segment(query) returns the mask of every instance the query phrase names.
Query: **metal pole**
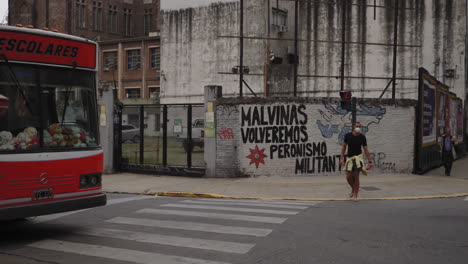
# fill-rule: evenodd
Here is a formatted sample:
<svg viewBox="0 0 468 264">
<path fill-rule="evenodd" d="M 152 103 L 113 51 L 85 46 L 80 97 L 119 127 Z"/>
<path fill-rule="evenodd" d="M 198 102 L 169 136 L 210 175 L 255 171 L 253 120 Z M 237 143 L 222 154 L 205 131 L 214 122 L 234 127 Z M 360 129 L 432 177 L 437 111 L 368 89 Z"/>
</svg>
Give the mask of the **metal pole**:
<svg viewBox="0 0 468 264">
<path fill-rule="evenodd" d="M 267 39 L 267 44 L 266 61 L 264 69 L 265 76 L 264 77 L 265 86 L 264 91 L 264 96 L 267 97 L 269 92 L 268 90 L 269 86 L 268 84 L 269 76 L 270 53 L 271 47 L 271 39 L 270 41 L 271 33 L 271 13 L 270 0 L 267 0 L 268 19 L 267 22 L 267 34 L 268 41 Z"/>
<path fill-rule="evenodd" d="M 140 129 L 139 138 L 140 136 L 139 149 L 140 154 L 139 157 L 140 157 L 139 161 L 140 165 L 143 165 L 144 163 L 144 106 L 140 106 L 140 118 L 139 123 Z"/>
<path fill-rule="evenodd" d="M 345 54 L 346 28 L 346 20 L 347 0 L 342 0 L 342 42 L 341 61 L 341 91 L 345 90 L 344 89 L 344 79 L 345 61 Z"/>
<path fill-rule="evenodd" d="M 257 97 L 256 93 L 255 93 L 247 83 L 247 82 L 244 81 L 246 80 L 243 81 L 244 83 L 252 94 L 256 97 Z"/>
<path fill-rule="evenodd" d="M 393 68 L 392 81 L 393 79 L 392 86 L 392 99 L 395 100 L 396 96 L 396 81 L 397 61 L 397 54 L 398 34 L 398 25 L 399 5 L 399 0 L 395 0 L 395 6 L 394 25 L 394 40 L 393 59 Z"/>
<path fill-rule="evenodd" d="M 163 128 L 162 126 L 163 132 L 163 167 L 167 167 L 167 114 L 168 108 L 167 110 L 167 105 L 164 105 L 163 108 Z"/>
<path fill-rule="evenodd" d="M 243 98 L 243 82 L 244 72 L 243 61 L 244 45 L 244 31 L 243 27 L 244 19 L 244 15 L 243 11 L 244 7 L 244 0 L 240 0 L 240 69 L 239 92 L 239 96 Z"/>
<path fill-rule="evenodd" d="M 394 80 L 390 80 L 386 87 L 380 96 L 379 99 L 381 99 L 386 92 L 390 85 L 393 81 Z"/>
<path fill-rule="evenodd" d="M 114 158 L 114 170 L 121 171 L 122 167 L 121 160 L 122 162 L 122 116 L 123 108 L 120 104 L 116 104 L 114 108 L 116 112 L 117 118 L 117 122 L 116 127 L 114 127 Z"/>
<path fill-rule="evenodd" d="M 351 107 L 352 109 L 352 125 L 354 128 L 354 124 L 355 125 L 357 121 L 357 116 L 356 118 L 357 112 L 357 99 L 356 97 L 352 97 Z"/>
<path fill-rule="evenodd" d="M 295 48 L 294 67 L 294 97 L 297 97 L 297 93 L 298 75 L 298 57 L 299 59 L 298 52 L 298 19 L 299 21 L 298 14 L 298 0 L 296 0 L 295 3 L 295 37 L 294 42 Z"/>
<path fill-rule="evenodd" d="M 376 7 L 377 5 L 376 0 L 374 0 L 374 20 L 376 20 Z"/>
<path fill-rule="evenodd" d="M 187 145 L 188 143 L 187 152 L 187 167 L 190 168 L 192 167 L 192 105 L 188 105 L 187 114 Z"/>
</svg>

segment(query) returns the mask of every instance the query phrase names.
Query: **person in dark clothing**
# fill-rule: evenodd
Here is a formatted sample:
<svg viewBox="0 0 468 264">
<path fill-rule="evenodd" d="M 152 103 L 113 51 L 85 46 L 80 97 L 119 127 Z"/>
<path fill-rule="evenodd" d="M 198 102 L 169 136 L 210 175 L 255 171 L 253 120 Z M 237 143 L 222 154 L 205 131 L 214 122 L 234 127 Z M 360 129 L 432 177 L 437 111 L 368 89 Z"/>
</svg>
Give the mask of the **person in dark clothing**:
<svg viewBox="0 0 468 264">
<path fill-rule="evenodd" d="M 443 137 L 442 156 L 442 162 L 445 168 L 445 174 L 446 176 L 450 176 L 451 171 L 454 158 L 453 154 L 453 150 L 455 142 L 455 139 L 451 134 L 450 128 L 446 128 L 446 133 Z"/>
<path fill-rule="evenodd" d="M 365 136 L 361 134 L 362 125 L 357 121 L 353 128 L 353 131 L 345 135 L 344 142 L 341 153 L 340 162 L 340 166 L 345 168 L 346 176 L 348 183 L 351 187 L 352 191 L 349 196 L 349 197 L 354 199 L 354 201 L 358 201 L 358 195 L 360 184 L 359 177 L 361 171 L 365 170 L 364 161 L 362 157 L 362 150 L 363 148 L 367 159 L 370 166 L 371 160 L 370 155 L 367 144 L 367 140 Z M 347 161 L 345 165 L 344 156 L 347 148 L 348 152 L 347 157 Z"/>
</svg>

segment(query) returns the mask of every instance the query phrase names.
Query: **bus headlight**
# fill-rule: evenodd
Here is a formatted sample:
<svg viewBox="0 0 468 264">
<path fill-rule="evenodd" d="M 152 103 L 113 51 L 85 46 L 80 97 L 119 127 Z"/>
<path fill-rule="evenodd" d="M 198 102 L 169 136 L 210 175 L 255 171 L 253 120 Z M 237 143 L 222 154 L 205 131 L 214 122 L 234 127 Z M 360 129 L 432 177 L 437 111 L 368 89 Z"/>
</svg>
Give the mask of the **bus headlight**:
<svg viewBox="0 0 468 264">
<path fill-rule="evenodd" d="M 80 178 L 80 188 L 83 188 L 87 186 L 88 184 L 88 180 L 87 175 L 81 175 Z"/>
<path fill-rule="evenodd" d="M 80 189 L 91 188 L 100 187 L 101 185 L 101 174 L 90 174 L 86 175 L 81 175 L 80 178 Z"/>
<path fill-rule="evenodd" d="M 96 175 L 92 175 L 94 176 L 90 176 L 90 184 L 93 185 L 97 185 L 98 181 L 98 176 Z"/>
</svg>

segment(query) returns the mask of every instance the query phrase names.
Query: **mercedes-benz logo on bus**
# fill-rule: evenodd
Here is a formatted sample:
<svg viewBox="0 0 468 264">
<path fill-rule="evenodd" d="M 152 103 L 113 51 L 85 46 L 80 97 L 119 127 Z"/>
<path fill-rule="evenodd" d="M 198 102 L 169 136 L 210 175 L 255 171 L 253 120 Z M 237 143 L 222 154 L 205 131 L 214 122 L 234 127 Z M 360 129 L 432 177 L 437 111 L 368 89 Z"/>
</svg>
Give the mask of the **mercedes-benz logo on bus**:
<svg viewBox="0 0 468 264">
<path fill-rule="evenodd" d="M 49 175 L 46 173 L 42 173 L 40 176 L 40 183 L 45 184 L 47 184 L 49 181 L 47 176 Z"/>
</svg>

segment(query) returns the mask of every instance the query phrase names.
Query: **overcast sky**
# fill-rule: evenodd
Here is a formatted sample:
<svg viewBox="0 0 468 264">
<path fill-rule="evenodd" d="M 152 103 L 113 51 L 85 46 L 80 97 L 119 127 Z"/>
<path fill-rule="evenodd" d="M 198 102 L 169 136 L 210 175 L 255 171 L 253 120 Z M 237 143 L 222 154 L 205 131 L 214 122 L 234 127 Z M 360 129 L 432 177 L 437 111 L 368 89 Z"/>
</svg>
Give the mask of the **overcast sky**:
<svg viewBox="0 0 468 264">
<path fill-rule="evenodd" d="M 212 3 L 221 2 L 234 2 L 237 0 L 161 0 L 161 9 L 165 10 L 168 9 L 178 9 L 183 8 L 194 7 L 204 5 L 208 5 Z M 5 0 L 0 0 L 0 1 L 4 1 Z"/>
<path fill-rule="evenodd" d="M 5 18 L 6 19 L 7 19 L 8 13 L 8 0 L 0 0 L 0 23 L 3 23 Z"/>
</svg>

